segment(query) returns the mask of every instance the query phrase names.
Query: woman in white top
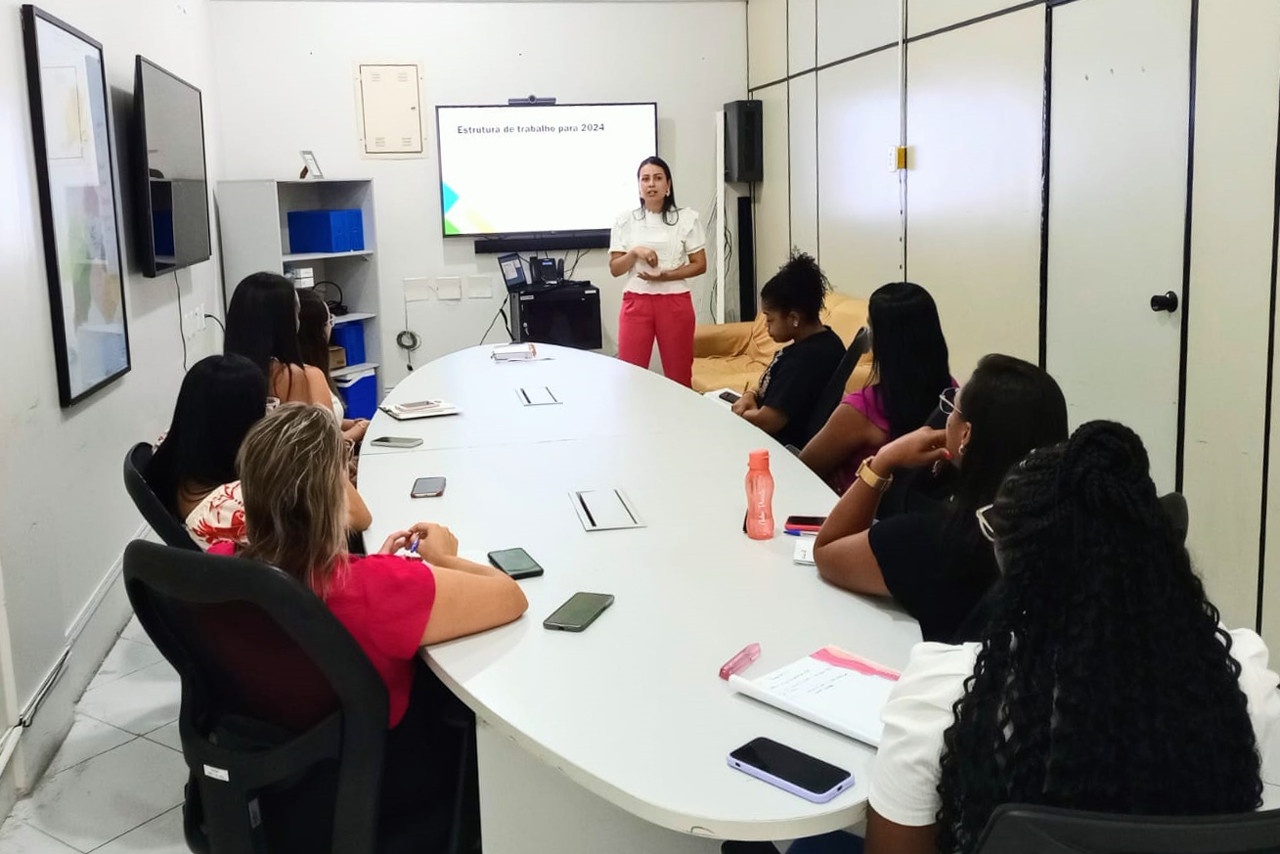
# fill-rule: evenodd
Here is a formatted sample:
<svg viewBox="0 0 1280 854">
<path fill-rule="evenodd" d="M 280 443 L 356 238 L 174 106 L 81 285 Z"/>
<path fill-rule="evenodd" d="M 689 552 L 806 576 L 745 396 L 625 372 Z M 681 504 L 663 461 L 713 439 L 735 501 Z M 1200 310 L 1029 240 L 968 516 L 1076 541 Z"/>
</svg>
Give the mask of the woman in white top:
<svg viewBox="0 0 1280 854">
<path fill-rule="evenodd" d="M 705 235 L 696 210 L 676 207 L 670 169 L 666 162 L 656 156 L 645 159 L 637 170 L 641 206 L 619 215 L 611 231 L 610 270 L 615 277 L 627 276 L 619 319 L 618 358 L 647 369 L 656 337 L 665 377 L 691 387 L 695 314 L 687 280 L 706 271 Z"/>
<path fill-rule="evenodd" d="M 975 522 L 992 542 L 1003 576 L 990 596 L 982 642 L 955 646 L 927 642 L 917 646 L 883 713 L 885 728 L 871 783 L 866 852 L 973 852 L 993 810 L 1002 803 L 1018 802 L 1121 814 L 1200 815 L 1248 812 L 1260 807 L 1264 781 L 1277 780 L 1276 743 L 1280 735 L 1279 677 L 1267 667 L 1267 648 L 1253 631 L 1225 631 L 1156 495 L 1142 442 L 1128 427 L 1101 421 L 1085 424 L 1064 444 L 1034 452 L 1008 475 L 994 504 L 979 510 Z M 857 850 L 856 840 L 822 837 L 798 842 L 791 851 Z"/>
</svg>

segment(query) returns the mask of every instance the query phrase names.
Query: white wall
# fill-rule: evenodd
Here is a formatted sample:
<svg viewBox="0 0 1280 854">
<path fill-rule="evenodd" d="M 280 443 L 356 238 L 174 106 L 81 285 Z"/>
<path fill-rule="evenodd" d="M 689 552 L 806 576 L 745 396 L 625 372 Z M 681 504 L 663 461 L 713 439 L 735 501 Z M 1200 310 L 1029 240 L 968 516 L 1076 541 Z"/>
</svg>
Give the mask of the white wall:
<svg viewBox="0 0 1280 854">
<path fill-rule="evenodd" d="M 5 272 L 0 332 L 7 356 L 0 396 L 0 550 L 9 638 L 0 638 L 0 656 L 11 653 L 16 707 L 23 707 L 67 643 L 83 609 L 104 594 L 111 619 L 122 623 L 126 610 L 118 585 L 108 585 L 124 546 L 142 523 L 123 489 L 120 466 L 126 449 L 136 441 L 155 437 L 167 424 L 183 370 L 174 278 L 148 280 L 131 271 L 125 285 L 133 370 L 70 410 L 59 408 L 18 1 L 4 0 L 0 15 L 0 183 L 6 198 L 0 208 L 0 266 Z M 114 110 L 116 164 L 122 163 L 133 84 L 134 55 L 139 52 L 205 90 L 206 129 L 216 113 L 206 0 L 135 0 L 127 4 L 80 0 L 42 0 L 41 7 L 103 43 Z M 105 652 L 104 648 L 75 650 L 70 671 L 24 736 L 20 759 L 26 771 L 39 770 L 69 725 L 71 705 Z M 201 301 L 213 308 L 218 287 L 215 261 L 178 273 L 185 309 Z M 124 257 L 133 271 L 132 223 L 122 219 Z M 216 135 L 209 133 L 209 169 L 216 174 L 218 159 Z M 203 340 L 191 344 L 190 361 L 203 356 Z M 109 633 L 95 638 L 94 645 L 110 642 Z"/>
<path fill-rule="evenodd" d="M 659 113 L 659 153 L 671 162 L 678 200 L 706 214 L 716 186 L 713 113 L 727 101 L 744 97 L 746 84 L 745 9 L 739 0 L 703 3 L 534 3 L 214 2 L 212 16 L 221 104 L 218 123 L 225 179 L 282 178 L 297 175 L 300 148 L 314 150 L 326 177 L 373 178 L 376 206 L 384 363 L 384 383 L 389 386 L 406 373 L 393 338 L 404 325 L 403 278 L 493 274 L 494 299 L 410 302 L 409 325 L 424 338 L 415 363 L 477 343 L 504 297 L 493 256 L 473 254 L 471 239 L 441 239 L 434 109 L 436 105 L 501 103 L 533 92 L 567 102 L 657 100 Z M 360 155 L 354 80 L 356 64 L 371 61 L 419 63 L 424 80 L 422 105 L 427 153 L 421 159 L 370 159 Z M 621 285 L 608 274 L 605 251 L 595 250 L 581 262 L 577 275 L 601 286 L 605 352 L 614 353 Z M 708 321 L 709 276 L 692 287 L 700 321 Z M 556 177 L 548 175 L 545 192 L 556 193 Z"/>
</svg>

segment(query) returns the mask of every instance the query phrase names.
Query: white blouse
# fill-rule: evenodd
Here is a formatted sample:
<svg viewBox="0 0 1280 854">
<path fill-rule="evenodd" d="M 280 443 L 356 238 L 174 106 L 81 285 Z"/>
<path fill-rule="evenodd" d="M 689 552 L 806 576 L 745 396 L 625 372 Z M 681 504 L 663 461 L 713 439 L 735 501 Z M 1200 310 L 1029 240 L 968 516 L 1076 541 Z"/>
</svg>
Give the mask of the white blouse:
<svg viewBox="0 0 1280 854">
<path fill-rule="evenodd" d="M 940 765 L 944 731 L 954 722 L 953 705 L 964 694 L 964 681 L 972 674 L 980 644 L 951 645 L 928 642 L 914 646 L 907 668 L 893 689 L 883 711 L 884 732 L 875 762 L 868 801 L 878 814 L 895 823 L 906 826 L 926 826 L 934 823 L 941 801 L 937 788 L 941 776 Z M 1261 776 L 1264 783 L 1280 783 L 1280 676 L 1268 668 L 1268 651 L 1262 639 L 1252 631 L 1239 629 L 1230 632 L 1232 640 L 1231 655 L 1242 665 L 1239 687 L 1246 696 L 1261 759 Z"/>
<path fill-rule="evenodd" d="M 627 275 L 624 291 L 652 294 L 676 294 L 689 292 L 687 280 L 652 282 L 642 279 L 638 273 L 675 269 L 688 263 L 689 255 L 705 248 L 705 234 L 697 212 L 690 208 L 680 208 L 667 214 L 667 220 L 676 215 L 674 224 L 664 221 L 663 214 L 645 210 L 642 218 L 638 218 L 636 208 L 618 216 L 611 232 L 610 252 L 627 252 L 638 245 L 654 249 L 658 255 L 658 265 L 654 267 L 638 259 Z"/>
</svg>

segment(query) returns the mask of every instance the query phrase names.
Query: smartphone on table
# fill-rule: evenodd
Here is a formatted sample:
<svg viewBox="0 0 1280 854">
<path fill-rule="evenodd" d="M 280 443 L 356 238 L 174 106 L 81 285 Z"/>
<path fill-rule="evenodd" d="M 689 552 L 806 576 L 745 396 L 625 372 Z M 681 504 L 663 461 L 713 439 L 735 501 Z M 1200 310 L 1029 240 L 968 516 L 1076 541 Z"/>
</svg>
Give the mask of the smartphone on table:
<svg viewBox="0 0 1280 854">
<path fill-rule="evenodd" d="M 765 737 L 758 737 L 728 754 L 727 761 L 730 766 L 814 803 L 826 803 L 853 784 L 852 773 Z"/>
<path fill-rule="evenodd" d="M 446 482 L 446 478 L 442 476 L 433 476 L 431 477 L 421 477 L 416 479 L 411 490 L 411 498 L 434 497 L 441 496 L 445 490 Z"/>
<path fill-rule="evenodd" d="M 374 446 L 401 449 L 409 449 L 417 447 L 423 444 L 423 438 L 383 436 L 371 440 L 370 444 Z"/>
<path fill-rule="evenodd" d="M 501 570 L 514 579 L 519 579 L 543 575 L 544 570 L 522 547 L 488 552 L 488 560 L 495 567 Z"/>
<path fill-rule="evenodd" d="M 820 530 L 822 525 L 826 521 L 826 516 L 805 516 L 793 515 L 787 517 L 784 524 L 784 530 L 791 532 L 815 533 Z"/>
<path fill-rule="evenodd" d="M 579 592 L 574 595 L 542 622 L 545 628 L 566 631 L 581 632 L 589 625 L 614 602 L 614 596 L 610 594 Z"/>
</svg>

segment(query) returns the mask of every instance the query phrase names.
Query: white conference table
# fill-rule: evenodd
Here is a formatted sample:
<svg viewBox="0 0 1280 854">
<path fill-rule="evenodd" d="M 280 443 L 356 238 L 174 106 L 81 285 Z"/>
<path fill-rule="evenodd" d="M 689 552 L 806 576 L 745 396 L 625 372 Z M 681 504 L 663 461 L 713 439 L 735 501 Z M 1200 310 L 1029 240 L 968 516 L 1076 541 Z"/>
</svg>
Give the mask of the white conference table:
<svg viewBox="0 0 1280 854">
<path fill-rule="evenodd" d="M 778 444 L 719 404 L 649 372 L 597 354 L 539 345 L 552 360 L 495 364 L 485 347 L 456 352 L 417 369 L 388 395 L 389 402 L 441 397 L 461 408 L 459 415 L 400 422 L 381 412 L 372 420 L 360 463 L 360 490 L 375 518 L 365 540 L 373 548 L 391 532 L 423 519 L 448 525 L 459 538 L 462 555 L 484 563 L 488 551 L 523 546 L 545 569 L 544 576 L 520 581 L 530 603 L 526 615 L 508 626 L 428 648 L 423 654 L 434 671 L 476 713 L 483 835 L 486 854 L 538 851 L 716 851 L 719 839 L 783 840 L 849 827 L 863 818 L 874 751 L 870 747 L 735 693 L 717 674 L 720 666 L 750 641 L 762 644 L 763 656 L 742 674 L 755 677 L 832 643 L 900 670 L 920 635 L 916 622 L 891 605 L 840 592 L 791 559 L 795 539 L 780 532 L 786 514 L 826 514 L 836 501 L 828 487 Z M 854 772 L 856 785 L 825 805 L 812 804 L 726 766 L 727 753 L 757 736 L 767 736 Z M 770 448 L 778 537 L 754 542 L 742 533 L 748 451 Z M 621 487 L 647 527 L 586 532 L 570 501 L 571 489 Z M 576 591 L 612 593 L 615 604 L 582 634 L 544 630 L 542 620 Z M 446 475 L 448 489 L 438 498 L 410 499 L 415 477 Z M 421 437 L 425 444 L 411 451 L 372 448 L 367 440 L 385 435 Z M 525 407 L 516 388 L 548 386 L 562 404 Z"/>
</svg>

